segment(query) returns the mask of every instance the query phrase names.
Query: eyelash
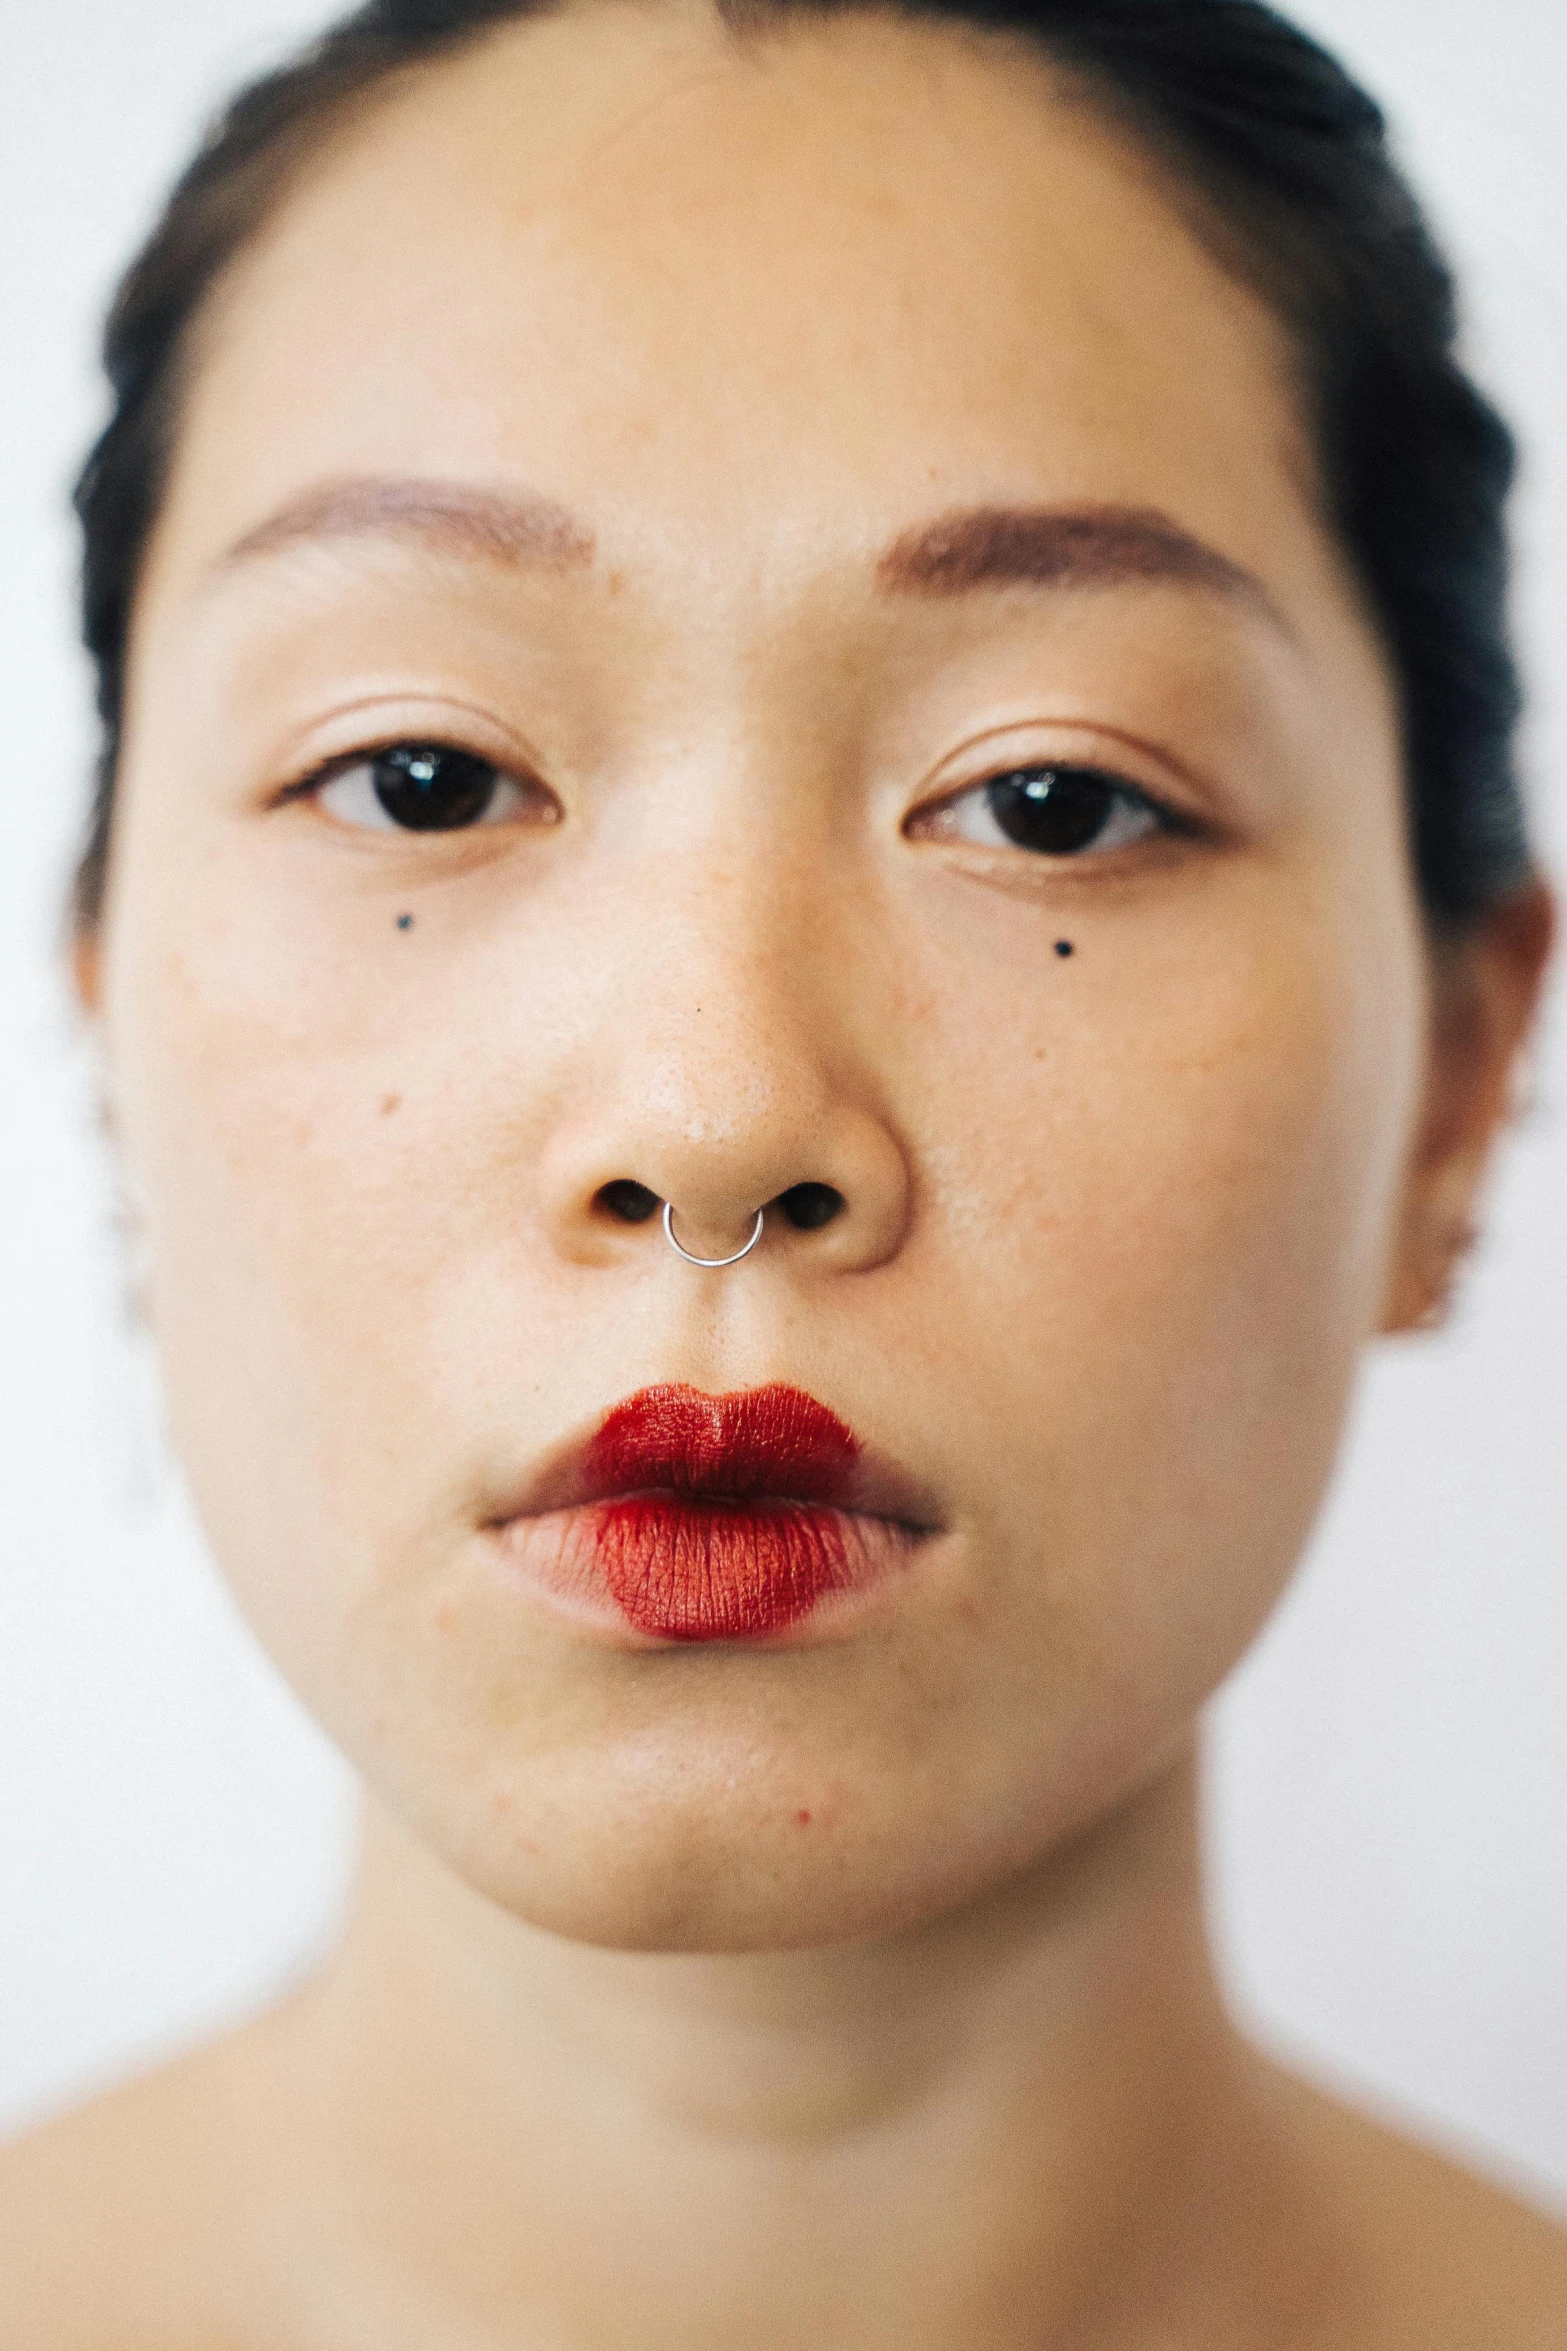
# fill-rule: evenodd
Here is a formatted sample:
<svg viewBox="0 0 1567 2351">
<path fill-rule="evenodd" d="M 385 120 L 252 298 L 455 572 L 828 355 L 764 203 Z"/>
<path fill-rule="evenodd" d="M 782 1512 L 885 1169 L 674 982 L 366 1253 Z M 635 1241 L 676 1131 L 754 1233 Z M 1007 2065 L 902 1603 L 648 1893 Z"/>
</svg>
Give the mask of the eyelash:
<svg viewBox="0 0 1567 2351">
<path fill-rule="evenodd" d="M 282 802 L 310 799 L 351 829 L 419 834 L 475 831 L 531 812 L 534 822 L 558 822 L 559 806 L 537 781 L 504 769 L 498 762 L 460 744 L 429 739 L 401 738 L 339 756 L 287 789 L 280 797 Z M 331 808 L 329 794 L 341 788 L 341 797 L 362 777 L 366 811 L 357 817 Z M 441 803 L 434 795 L 443 781 L 457 796 L 455 805 Z M 495 812 L 497 798 L 510 804 Z M 402 815 L 392 812 L 400 799 Z"/>
<path fill-rule="evenodd" d="M 904 828 L 909 837 L 956 841 L 1060 864 L 1108 854 L 1160 834 L 1191 834 L 1198 829 L 1119 776 L 1086 763 L 1040 760 L 1001 770 L 915 812 Z M 281 794 L 282 801 L 310 798 L 340 822 L 356 829 L 446 834 L 478 830 L 532 813 L 533 822 L 557 822 L 561 811 L 544 787 L 459 744 L 402 738 L 337 757 Z M 359 815 L 330 807 L 330 793 L 348 799 L 357 780 L 363 807 Z"/>
<path fill-rule="evenodd" d="M 1045 760 L 1024 762 L 982 778 L 916 813 L 909 827 L 919 837 L 959 841 L 998 851 L 1012 848 L 1051 864 L 1079 861 L 1094 855 L 1103 856 L 1159 835 L 1194 835 L 1199 828 L 1121 777 L 1087 762 Z M 982 828 L 988 823 L 1001 838 L 985 839 Z M 1103 839 L 1120 823 L 1120 838 Z"/>
</svg>

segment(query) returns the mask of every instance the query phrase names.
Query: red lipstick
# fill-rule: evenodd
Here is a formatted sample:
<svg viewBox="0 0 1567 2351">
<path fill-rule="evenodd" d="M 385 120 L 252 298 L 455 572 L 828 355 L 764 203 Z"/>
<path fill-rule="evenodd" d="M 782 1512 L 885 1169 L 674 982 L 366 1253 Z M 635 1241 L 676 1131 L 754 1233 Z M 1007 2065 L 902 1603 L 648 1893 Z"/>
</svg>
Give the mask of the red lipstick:
<svg viewBox="0 0 1567 2351">
<path fill-rule="evenodd" d="M 717 1398 L 682 1385 L 646 1388 L 611 1411 L 589 1449 L 584 1472 L 591 1487 L 626 1497 L 602 1508 L 599 1555 L 611 1594 L 633 1626 L 659 1637 L 688 1641 L 753 1637 L 771 1632 L 807 1614 L 824 1594 L 852 1584 L 844 1501 L 861 1448 L 851 1432 L 830 1410 L 799 1390 L 777 1384 Z"/>
<path fill-rule="evenodd" d="M 740 1641 L 776 1633 L 804 1618 L 829 1596 L 858 1591 L 903 1564 L 922 1529 L 900 1511 L 896 1476 L 865 1462 L 857 1437 L 830 1409 L 796 1388 L 778 1384 L 713 1396 L 685 1385 L 658 1385 L 641 1390 L 608 1412 L 561 1495 L 566 1509 L 510 1521 L 505 1530 L 512 1555 L 560 1598 L 617 1618 L 643 1636 L 670 1642 Z"/>
<path fill-rule="evenodd" d="M 681 1384 L 647 1387 L 610 1410 L 588 1450 L 583 1471 L 586 1485 L 600 1493 L 661 1489 L 704 1496 L 752 1499 L 763 1494 L 824 1503 L 845 1502 L 862 1448 L 848 1427 L 826 1407 L 799 1389 L 778 1383 L 718 1397 Z"/>
</svg>

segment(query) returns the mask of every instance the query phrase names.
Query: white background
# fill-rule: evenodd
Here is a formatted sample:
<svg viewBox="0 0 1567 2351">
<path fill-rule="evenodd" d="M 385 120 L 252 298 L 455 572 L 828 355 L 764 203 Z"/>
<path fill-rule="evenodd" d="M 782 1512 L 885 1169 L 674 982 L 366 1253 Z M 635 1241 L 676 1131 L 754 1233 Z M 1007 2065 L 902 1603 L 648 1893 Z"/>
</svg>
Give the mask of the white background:
<svg viewBox="0 0 1567 2351">
<path fill-rule="evenodd" d="M 67 478 L 99 415 L 92 341 L 111 279 L 214 100 L 324 14 L 298 0 L 7 0 L 0 29 L 0 321 L 0 1795 L 0 2129 L 12 2126 L 238 2012 L 303 1963 L 329 1931 L 352 1827 L 347 1777 L 236 1624 L 160 1453 L 149 1375 L 124 1321 L 86 1074 L 54 966 L 56 924 L 91 747 L 84 668 L 74 650 Z M 1386 1352 L 1371 1368 L 1342 1475 L 1307 1566 L 1272 1631 L 1216 1709 L 1213 1818 L 1217 1907 L 1232 1985 L 1260 2030 L 1549 2195 L 1567 2198 L 1567 1054 L 1560 1019 L 1541 1059 L 1542 1110 L 1508 1149 L 1485 1249 L 1451 1333 Z M 1314 0 L 1302 12 L 1382 94 L 1468 281 L 1472 354 L 1523 430 L 1529 466 L 1519 511 L 1521 618 L 1535 692 L 1529 754 L 1541 835 L 1558 872 L 1567 864 L 1567 294 L 1560 257 L 1567 234 L 1567 9 L 1543 0 Z"/>
</svg>

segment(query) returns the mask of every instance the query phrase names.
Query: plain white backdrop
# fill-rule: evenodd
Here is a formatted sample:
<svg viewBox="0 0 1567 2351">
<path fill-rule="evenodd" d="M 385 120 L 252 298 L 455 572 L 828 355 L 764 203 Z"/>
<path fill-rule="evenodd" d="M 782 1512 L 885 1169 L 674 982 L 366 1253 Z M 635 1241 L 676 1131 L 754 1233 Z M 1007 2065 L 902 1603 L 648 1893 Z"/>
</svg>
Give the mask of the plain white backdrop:
<svg viewBox="0 0 1567 2351">
<path fill-rule="evenodd" d="M 0 1629 L 0 2132 L 243 2012 L 308 1962 L 330 1932 L 353 1832 L 349 1780 L 236 1622 L 162 1454 L 151 1375 L 125 1317 L 88 1073 L 56 969 L 57 922 L 92 749 L 85 670 L 75 650 L 67 480 L 100 415 L 93 342 L 110 283 L 214 102 L 326 16 L 302 0 L 8 0 L 0 30 L 0 321 Z M 1268 1636 L 1213 1709 L 1214 1905 L 1232 1991 L 1259 2033 L 1558 2203 L 1567 2200 L 1567 1038 L 1556 1018 L 1539 1057 L 1540 1109 L 1512 1141 L 1492 1196 L 1488 1238 L 1449 1333 L 1384 1351 L 1369 1368 L 1341 1474 L 1302 1574 Z M 1312 0 L 1296 14 L 1335 44 L 1381 96 L 1466 280 L 1471 356 L 1520 427 L 1528 459 L 1518 515 L 1520 624 L 1534 693 L 1527 752 L 1541 842 L 1557 873 L 1567 872 L 1567 141 L 1567 9 L 1543 0 Z"/>
</svg>

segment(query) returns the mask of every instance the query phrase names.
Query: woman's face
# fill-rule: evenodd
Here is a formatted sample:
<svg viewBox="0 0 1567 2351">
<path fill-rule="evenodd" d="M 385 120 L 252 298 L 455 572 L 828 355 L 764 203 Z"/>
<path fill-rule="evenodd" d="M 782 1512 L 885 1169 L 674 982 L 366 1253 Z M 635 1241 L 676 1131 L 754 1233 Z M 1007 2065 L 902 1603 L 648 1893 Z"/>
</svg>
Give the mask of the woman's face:
<svg viewBox="0 0 1567 2351">
<path fill-rule="evenodd" d="M 1358 1354 L 1388 1294 L 1425 1065 L 1426 965 L 1401 828 L 1396 715 L 1384 665 L 1314 501 L 1279 329 L 1199 246 L 1148 169 L 1020 53 L 940 29 L 847 20 L 731 44 L 696 15 L 602 7 L 517 28 L 382 99 L 299 185 L 211 313 L 135 632 L 126 766 L 101 984 L 119 1135 L 144 1213 L 175 1434 L 217 1552 L 261 1637 L 368 1779 L 478 1886 L 552 1929 L 631 1946 L 758 1948 L 874 1931 L 933 1915 L 1034 1862 L 1164 1767 L 1278 1593 L 1318 1502 Z M 871 1586 L 768 1637 L 671 1642 L 530 1572 L 530 1515 L 568 1490 L 606 1413 L 662 1382 L 728 1395 L 781 1381 L 847 1422 L 908 1521 Z M 703 1273 L 602 1197 L 617 1182 L 673 1201 L 687 1245 L 716 1256 L 794 1185 L 833 1186 L 837 1217 L 801 1230 L 777 1209 L 743 1265 Z"/>
</svg>

